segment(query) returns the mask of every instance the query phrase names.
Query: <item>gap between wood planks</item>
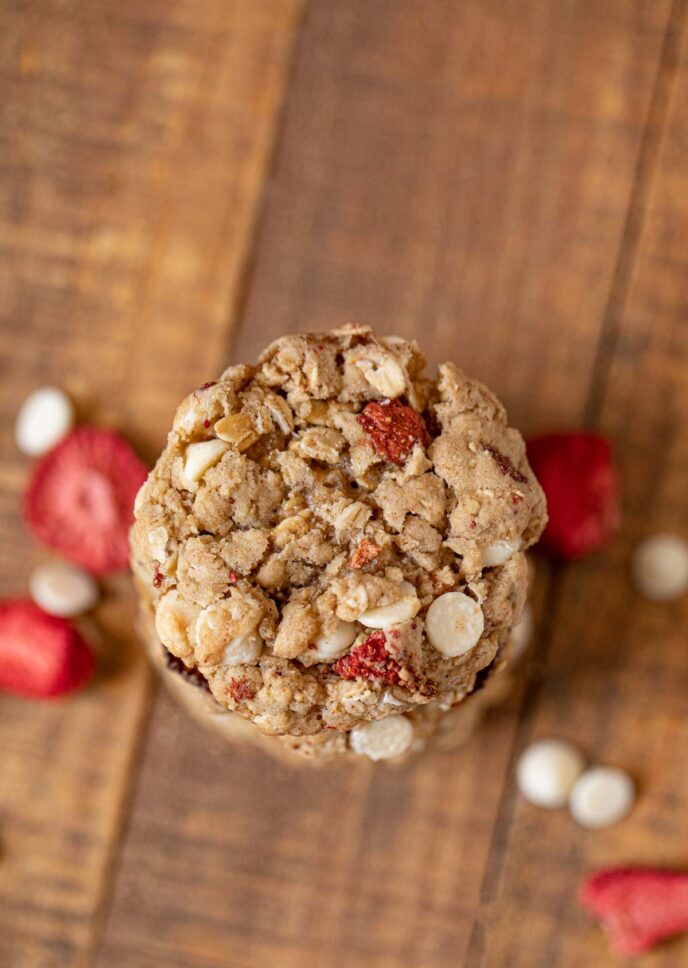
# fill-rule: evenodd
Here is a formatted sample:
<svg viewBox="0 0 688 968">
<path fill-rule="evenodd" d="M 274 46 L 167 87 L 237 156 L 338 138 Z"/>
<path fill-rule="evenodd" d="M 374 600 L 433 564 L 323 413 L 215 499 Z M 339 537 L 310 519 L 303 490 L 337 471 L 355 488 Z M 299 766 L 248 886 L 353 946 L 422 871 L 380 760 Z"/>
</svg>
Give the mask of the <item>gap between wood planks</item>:
<svg viewBox="0 0 688 968">
<path fill-rule="evenodd" d="M 617 347 L 620 328 L 630 288 L 661 148 L 666 132 L 666 124 L 676 83 L 682 46 L 688 25 L 688 0 L 673 0 L 637 161 L 635 178 L 617 262 L 603 319 L 584 415 L 584 426 L 593 431 L 597 426 L 605 396 L 611 367 Z M 513 785 L 507 782 L 504 786 L 495 824 L 480 893 L 481 910 L 497 900 L 507 850 L 508 833 L 512 826 L 517 794 Z M 545 669 L 563 594 L 564 565 L 554 564 L 551 569 L 544 599 L 537 653 L 538 668 Z M 523 693 L 509 757 L 507 777 L 513 774 L 517 757 L 525 744 L 542 685 L 543 675 L 530 673 Z M 479 915 L 473 926 L 464 968 L 479 968 L 483 965 L 484 925 Z"/>
<path fill-rule="evenodd" d="M 639 151 L 633 190 L 616 266 L 604 315 L 584 418 L 584 425 L 592 431 L 596 426 L 601 410 L 611 365 L 617 346 L 620 326 L 626 303 L 644 225 L 645 217 L 661 145 L 665 132 L 665 126 L 679 65 L 681 47 L 688 18 L 688 0 L 673 0 L 645 129 Z"/>
<path fill-rule="evenodd" d="M 104 867 L 101 896 L 94 910 L 91 940 L 84 954 L 84 965 L 95 968 L 99 961 L 114 897 L 114 890 L 122 859 L 122 850 L 131 823 L 140 785 L 144 759 L 154 709 L 162 688 L 160 677 L 147 668 L 148 686 L 135 741 L 131 749 L 127 784 L 123 788 L 118 813 L 117 833 L 110 842 Z M 272 177 L 283 134 L 285 109 L 295 61 L 298 54 L 303 24 L 309 4 L 307 0 L 303 0 L 303 6 L 293 28 L 293 35 L 283 80 L 281 101 L 275 115 L 272 142 L 265 162 L 261 188 L 255 203 L 251 223 L 246 235 L 246 245 L 238 271 L 238 280 L 235 293 L 231 295 L 226 320 L 226 327 L 230 335 L 223 348 L 223 358 L 218 364 L 224 369 L 230 346 L 234 343 L 241 324 L 245 302 L 251 283 L 256 250 L 259 244 L 267 197 L 267 187 Z"/>
</svg>

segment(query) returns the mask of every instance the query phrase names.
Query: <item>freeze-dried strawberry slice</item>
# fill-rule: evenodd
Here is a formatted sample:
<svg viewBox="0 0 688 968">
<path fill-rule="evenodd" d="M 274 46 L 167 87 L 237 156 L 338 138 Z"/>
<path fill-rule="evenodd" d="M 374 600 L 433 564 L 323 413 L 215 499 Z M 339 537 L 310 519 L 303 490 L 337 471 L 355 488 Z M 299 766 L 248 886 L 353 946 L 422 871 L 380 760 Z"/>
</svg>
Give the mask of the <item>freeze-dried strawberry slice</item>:
<svg viewBox="0 0 688 968">
<path fill-rule="evenodd" d="M 485 451 L 489 453 L 502 472 L 506 475 L 512 478 L 515 482 L 527 484 L 529 479 L 517 469 L 509 457 L 503 454 L 491 445 L 483 444 Z"/>
<path fill-rule="evenodd" d="M 400 676 L 401 666 L 390 654 L 385 647 L 386 637 L 384 631 L 375 631 L 346 655 L 336 661 L 332 665 L 333 671 L 342 678 L 347 680 L 360 679 L 379 679 L 391 684 L 401 684 L 402 680 Z"/>
<path fill-rule="evenodd" d="M 373 542 L 367 539 L 363 539 L 359 544 L 351 557 L 349 564 L 352 569 L 360 569 L 375 559 L 380 553 L 382 549 Z"/>
<path fill-rule="evenodd" d="M 244 701 L 249 701 L 253 699 L 255 694 L 245 677 L 240 679 L 231 679 L 227 690 L 236 704 L 238 704 Z"/>
<path fill-rule="evenodd" d="M 646 952 L 660 941 L 688 930 L 688 873 L 638 868 L 621 868 L 602 871 L 588 878 L 581 887 L 579 894 L 582 905 L 602 922 L 609 934 L 614 947 L 620 954 L 637 955 Z"/>
<path fill-rule="evenodd" d="M 571 559 L 579 557 L 603 546 L 617 528 L 620 519 L 617 475 L 614 467 L 611 443 L 606 438 L 582 432 L 545 435 L 529 440 L 527 447 L 528 459 L 547 497 L 549 521 L 541 539 L 541 544 L 560 557 Z"/>
<path fill-rule="evenodd" d="M 420 442 L 425 447 L 429 442 L 429 436 L 421 417 L 417 412 L 397 399 L 389 400 L 385 399 L 380 402 L 376 401 L 368 402 L 356 419 L 369 437 L 376 452 L 390 462 L 401 465 L 408 456 L 416 443 Z"/>
<path fill-rule="evenodd" d="M 146 469 L 127 442 L 112 431 L 91 427 L 80 427 L 74 431 L 40 461 L 35 469 L 25 497 L 25 519 L 37 538 L 97 575 L 126 569 L 129 557 L 127 532 L 133 521 L 133 505 L 136 494 L 146 476 Z"/>
<path fill-rule="evenodd" d="M 68 620 L 49 615 L 41 610 L 31 600 L 8 600 L 0 602 L 0 689 L 30 698 L 53 698 L 69 692 L 85 684 L 92 676 L 94 669 L 94 657 L 85 641 Z"/>
</svg>

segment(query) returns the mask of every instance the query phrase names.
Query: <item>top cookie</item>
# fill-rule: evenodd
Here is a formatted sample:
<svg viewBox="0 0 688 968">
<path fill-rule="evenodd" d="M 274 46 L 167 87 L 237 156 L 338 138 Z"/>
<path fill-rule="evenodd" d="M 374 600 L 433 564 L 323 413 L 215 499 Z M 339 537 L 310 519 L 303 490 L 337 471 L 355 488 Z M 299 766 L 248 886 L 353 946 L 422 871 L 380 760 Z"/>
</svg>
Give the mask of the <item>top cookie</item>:
<svg viewBox="0 0 688 968">
<path fill-rule="evenodd" d="M 257 366 L 236 365 L 191 394 L 179 407 L 166 447 L 137 497 L 132 542 L 134 572 L 155 607 L 157 631 L 167 650 L 204 676 L 217 702 L 254 721 L 266 733 L 304 735 L 327 729 L 349 730 L 362 723 L 411 710 L 432 700 L 451 705 L 471 691 L 477 672 L 492 663 L 520 615 L 526 586 L 524 550 L 538 539 L 546 518 L 543 494 L 527 464 L 522 436 L 507 426 L 505 410 L 490 391 L 448 363 L 433 381 L 422 376 L 425 362 L 416 344 L 397 337 L 377 338 L 369 328 L 354 326 L 319 334 L 290 335 L 275 341 L 262 355 Z"/>
</svg>

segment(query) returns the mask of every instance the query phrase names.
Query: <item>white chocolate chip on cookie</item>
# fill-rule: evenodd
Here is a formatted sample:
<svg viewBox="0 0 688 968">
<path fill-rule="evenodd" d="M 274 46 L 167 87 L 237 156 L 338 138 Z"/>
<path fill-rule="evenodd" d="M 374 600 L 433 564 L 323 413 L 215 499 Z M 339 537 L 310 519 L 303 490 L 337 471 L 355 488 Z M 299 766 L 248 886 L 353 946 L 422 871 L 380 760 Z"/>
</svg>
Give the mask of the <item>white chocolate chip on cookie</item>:
<svg viewBox="0 0 688 968">
<path fill-rule="evenodd" d="M 405 752 L 410 746 L 413 740 L 414 732 L 412 724 L 408 719 L 400 715 L 395 715 L 354 728 L 349 735 L 350 748 L 357 754 L 366 756 L 374 761 L 384 760 L 398 756 Z"/>
<path fill-rule="evenodd" d="M 163 645 L 176 655 L 183 657 L 190 655 L 192 651 L 192 644 L 189 634 L 190 628 L 195 621 L 198 610 L 182 598 L 177 589 L 173 589 L 163 595 L 156 607 L 155 625 L 158 636 Z"/>
<path fill-rule="evenodd" d="M 167 554 L 168 531 L 162 526 L 153 528 L 148 532 L 147 539 L 151 557 L 159 563 L 166 562 Z"/>
<path fill-rule="evenodd" d="M 241 665 L 255 662 L 261 654 L 263 644 L 261 639 L 257 632 L 254 631 L 238 635 L 231 639 L 224 650 L 221 664 L 227 666 Z"/>
<path fill-rule="evenodd" d="M 227 664 L 229 655 L 235 650 L 241 655 L 246 649 L 252 653 L 257 643 L 250 638 L 256 631 L 261 614 L 259 605 L 253 600 L 240 594 L 232 593 L 232 597 L 211 603 L 200 612 L 195 624 L 194 635 L 196 646 L 196 655 L 200 662 L 212 664 Z M 232 662 L 252 661 L 253 653 L 250 660 L 236 659 Z"/>
<path fill-rule="evenodd" d="M 210 467 L 217 463 L 229 448 L 228 444 L 220 440 L 209 440 L 191 444 L 187 447 L 184 465 L 184 476 L 189 483 L 196 483 Z"/>
<path fill-rule="evenodd" d="M 354 641 L 358 632 L 357 626 L 353 622 L 339 621 L 334 631 L 328 635 L 322 635 L 315 639 L 316 649 L 308 652 L 309 656 L 321 662 L 328 662 L 337 658 L 344 654 Z"/>
<path fill-rule="evenodd" d="M 194 395 L 193 394 L 182 402 L 176 412 L 173 424 L 173 430 L 180 435 L 189 436 L 202 427 L 205 418 L 203 410 L 200 408 Z"/>
<path fill-rule="evenodd" d="M 429 639 L 434 648 L 448 658 L 453 658 L 467 653 L 479 642 L 484 629 L 484 616 L 480 605 L 471 597 L 461 592 L 448 592 L 435 599 L 429 607 L 426 618 L 426 631 Z"/>
<path fill-rule="evenodd" d="M 484 567 L 494 567 L 504 564 L 515 553 L 520 550 L 522 543 L 521 539 L 519 538 L 514 541 L 499 540 L 483 549 L 482 556 Z"/>
<path fill-rule="evenodd" d="M 412 585 L 407 582 L 401 582 L 400 587 L 401 596 L 397 601 L 385 606 L 380 606 L 366 611 L 358 617 L 357 621 L 367 627 L 377 629 L 385 629 L 391 626 L 400 624 L 414 617 L 420 609 L 420 602 Z"/>
</svg>

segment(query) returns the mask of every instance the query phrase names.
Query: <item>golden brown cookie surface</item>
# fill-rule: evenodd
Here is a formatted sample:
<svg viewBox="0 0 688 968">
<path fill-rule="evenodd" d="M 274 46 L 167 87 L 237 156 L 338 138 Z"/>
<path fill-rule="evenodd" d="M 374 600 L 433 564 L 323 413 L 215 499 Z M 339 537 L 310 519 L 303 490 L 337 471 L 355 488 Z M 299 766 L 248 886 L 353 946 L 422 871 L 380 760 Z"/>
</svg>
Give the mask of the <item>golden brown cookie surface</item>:
<svg viewBox="0 0 688 968">
<path fill-rule="evenodd" d="M 526 585 L 524 550 L 538 538 L 545 516 L 543 495 L 529 468 L 520 434 L 508 427 L 503 407 L 489 391 L 447 363 L 433 382 L 422 376 L 424 361 L 416 345 L 395 337 L 378 339 L 368 328 L 352 327 L 325 333 L 283 337 L 267 349 L 255 367 L 231 366 L 218 381 L 196 390 L 180 406 L 166 447 L 138 497 L 132 540 L 134 568 L 154 603 L 157 633 L 169 651 L 205 677 L 218 704 L 240 713 L 269 734 L 314 735 L 326 729 L 346 731 L 435 702 L 454 703 L 471 690 L 476 674 L 496 657 L 499 641 L 520 616 Z"/>
</svg>

